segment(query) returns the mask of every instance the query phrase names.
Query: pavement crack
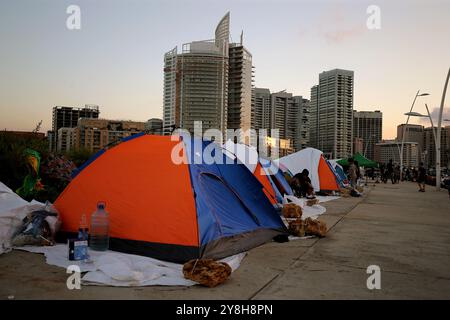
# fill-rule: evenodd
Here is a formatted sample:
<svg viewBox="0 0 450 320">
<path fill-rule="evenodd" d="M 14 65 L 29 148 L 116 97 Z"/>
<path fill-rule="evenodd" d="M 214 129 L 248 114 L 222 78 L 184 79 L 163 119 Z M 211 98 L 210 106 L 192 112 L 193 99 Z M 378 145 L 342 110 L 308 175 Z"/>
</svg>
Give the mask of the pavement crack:
<svg viewBox="0 0 450 320">
<path fill-rule="evenodd" d="M 277 278 L 285 272 L 282 272 L 276 275 L 264 285 L 259 289 L 251 296 L 250 296 L 248 300 L 252 300 L 261 292 L 267 287 Z"/>
</svg>

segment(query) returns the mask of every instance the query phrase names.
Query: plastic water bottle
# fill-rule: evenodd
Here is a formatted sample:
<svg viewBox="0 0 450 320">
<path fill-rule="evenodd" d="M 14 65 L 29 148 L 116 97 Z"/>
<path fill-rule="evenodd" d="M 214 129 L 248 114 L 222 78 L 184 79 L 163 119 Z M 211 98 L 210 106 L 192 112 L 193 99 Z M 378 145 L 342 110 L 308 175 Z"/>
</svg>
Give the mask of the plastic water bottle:
<svg viewBox="0 0 450 320">
<path fill-rule="evenodd" d="M 90 248 L 95 251 L 104 251 L 108 250 L 109 244 L 109 214 L 105 210 L 105 206 L 106 206 L 104 202 L 99 202 L 97 205 L 97 210 L 92 214 L 91 219 Z"/>
</svg>

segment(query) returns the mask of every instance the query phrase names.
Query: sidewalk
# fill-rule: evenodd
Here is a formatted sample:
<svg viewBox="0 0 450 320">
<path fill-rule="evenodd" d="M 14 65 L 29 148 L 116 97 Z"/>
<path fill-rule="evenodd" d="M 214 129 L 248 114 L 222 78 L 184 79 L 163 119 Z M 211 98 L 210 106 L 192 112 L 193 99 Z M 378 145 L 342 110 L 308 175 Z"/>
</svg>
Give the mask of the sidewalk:
<svg viewBox="0 0 450 320">
<path fill-rule="evenodd" d="M 13 296 L 17 299 L 214 299 L 433 299 L 450 299 L 450 203 L 446 190 L 439 192 L 428 186 L 426 193 L 419 193 L 414 183 L 402 183 L 401 185 L 377 184 L 364 198 L 344 198 L 326 203 L 327 213 L 320 219 L 325 221 L 330 229 L 326 238 L 291 241 L 287 243 L 270 243 L 250 251 L 240 267 L 224 285 L 211 289 L 198 286 L 188 288 L 170 287 L 122 288 L 85 286 L 80 290 L 69 291 L 66 286 L 67 275 L 63 269 L 47 265 L 42 255 L 16 251 L 0 256 L 0 300 Z M 370 265 L 378 265 L 381 269 L 381 290 L 368 290 L 366 286 L 366 268 Z"/>
</svg>

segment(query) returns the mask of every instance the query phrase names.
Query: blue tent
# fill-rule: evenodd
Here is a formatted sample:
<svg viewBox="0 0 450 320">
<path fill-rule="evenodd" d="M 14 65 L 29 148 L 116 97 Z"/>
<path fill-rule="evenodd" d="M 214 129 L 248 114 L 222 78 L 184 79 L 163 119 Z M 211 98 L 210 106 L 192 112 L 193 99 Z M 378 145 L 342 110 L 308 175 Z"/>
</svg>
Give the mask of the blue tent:
<svg viewBox="0 0 450 320">
<path fill-rule="evenodd" d="M 344 185 L 344 181 L 348 179 L 347 178 L 341 166 L 340 165 L 336 165 L 333 170 L 335 173 L 339 183 L 342 187 Z"/>
<path fill-rule="evenodd" d="M 282 170 L 272 161 L 268 159 L 264 159 L 260 158 L 260 162 L 263 168 L 266 173 L 271 184 L 276 194 L 277 202 L 282 203 L 284 195 L 294 195 L 293 191 L 286 179 Z"/>
</svg>

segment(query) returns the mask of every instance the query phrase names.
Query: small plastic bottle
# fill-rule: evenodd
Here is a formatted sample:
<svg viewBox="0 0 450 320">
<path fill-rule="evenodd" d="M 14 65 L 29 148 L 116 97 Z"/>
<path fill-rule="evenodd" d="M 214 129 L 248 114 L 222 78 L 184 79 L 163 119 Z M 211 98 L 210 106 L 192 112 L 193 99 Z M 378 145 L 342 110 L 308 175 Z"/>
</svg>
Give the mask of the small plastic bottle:
<svg viewBox="0 0 450 320">
<path fill-rule="evenodd" d="M 97 210 L 92 214 L 91 219 L 90 249 L 96 251 L 104 251 L 108 250 L 109 246 L 109 214 L 105 210 L 106 204 L 103 202 L 99 202 L 97 205 Z"/>
<path fill-rule="evenodd" d="M 86 215 L 84 212 L 81 217 L 78 233 L 78 240 L 88 240 L 88 227 L 87 222 Z"/>
<path fill-rule="evenodd" d="M 86 214 L 84 213 L 83 212 L 80 222 L 78 234 L 78 240 L 83 241 L 87 242 L 86 243 L 85 247 L 84 247 L 82 256 L 85 257 L 81 260 L 86 263 L 89 259 L 88 244 L 88 237 L 89 239 L 88 232 L 88 227 L 87 223 Z"/>
</svg>

